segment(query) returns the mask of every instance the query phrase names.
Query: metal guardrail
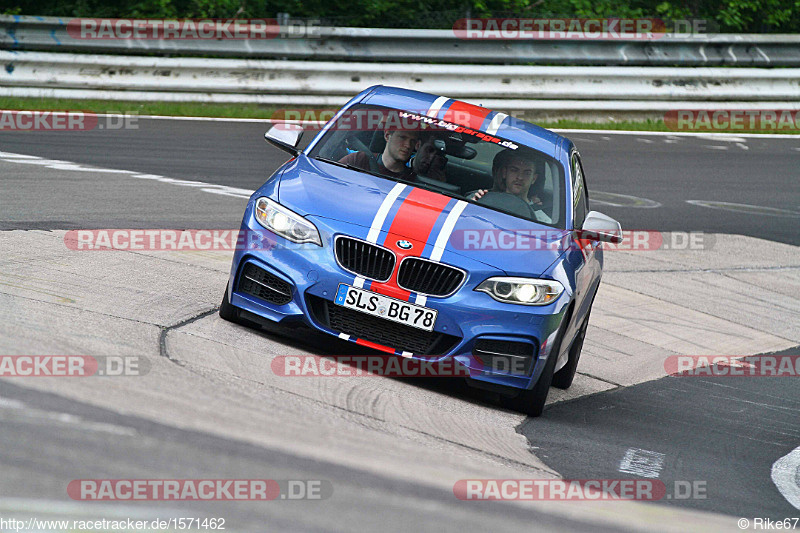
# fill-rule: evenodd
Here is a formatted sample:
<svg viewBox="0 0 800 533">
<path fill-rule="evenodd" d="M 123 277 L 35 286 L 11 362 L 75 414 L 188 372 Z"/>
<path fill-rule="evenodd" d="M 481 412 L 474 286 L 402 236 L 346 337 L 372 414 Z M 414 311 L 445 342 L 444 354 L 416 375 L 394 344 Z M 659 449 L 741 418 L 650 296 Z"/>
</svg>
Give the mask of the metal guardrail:
<svg viewBox="0 0 800 533">
<path fill-rule="evenodd" d="M 5 67 L 0 72 L 0 96 L 91 98 L 121 100 L 196 101 L 242 103 L 246 102 L 285 105 L 339 105 L 368 86 L 378 84 L 406 87 L 462 99 L 504 110 L 585 110 L 610 111 L 641 110 L 658 111 L 719 106 L 745 108 L 800 108 L 800 69 L 620 67 L 564 67 L 473 65 L 394 64 L 192 58 L 174 58 L 0 51 L 0 60 Z"/>
<path fill-rule="evenodd" d="M 67 19 L 47 17 L 0 16 L 0 49 L 15 51 L 51 51 L 81 53 L 106 53 L 144 55 L 168 55 L 290 59 L 324 61 L 394 62 L 419 62 L 422 58 L 429 63 L 585 65 L 800 67 L 800 35 L 713 34 L 678 37 L 667 34 L 650 40 L 617 39 L 612 41 L 562 40 L 462 40 L 451 30 L 430 30 L 321 27 L 315 33 L 315 38 L 285 38 L 238 40 L 173 40 L 117 39 L 83 40 L 72 37 L 67 31 Z"/>
</svg>

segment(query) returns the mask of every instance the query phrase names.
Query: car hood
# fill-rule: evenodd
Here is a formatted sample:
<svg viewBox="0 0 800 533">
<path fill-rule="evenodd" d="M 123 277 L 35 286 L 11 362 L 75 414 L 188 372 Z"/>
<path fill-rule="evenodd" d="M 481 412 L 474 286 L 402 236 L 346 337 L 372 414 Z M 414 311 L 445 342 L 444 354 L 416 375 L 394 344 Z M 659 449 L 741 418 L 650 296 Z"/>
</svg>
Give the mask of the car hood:
<svg viewBox="0 0 800 533">
<path fill-rule="evenodd" d="M 569 233 L 489 209 L 467 202 L 454 225 L 445 247 L 444 262 L 451 253 L 480 262 L 511 275 L 542 275 L 567 248 Z M 309 159 L 302 155 L 288 166 L 280 177 L 278 202 L 305 216 L 316 216 L 343 221 L 362 227 L 364 234 L 355 236 L 365 239 L 382 204 L 395 186 L 396 182 L 368 174 Z M 427 244 L 433 245 L 447 216 L 457 205 L 457 200 L 438 194 L 416 195 L 414 202 L 407 198 L 413 188 L 410 184 L 397 198 L 389 209 L 383 228 L 387 230 L 401 203 L 408 202 L 420 219 L 436 219 L 437 223 L 427 239 Z M 418 238 L 413 229 L 401 226 L 392 228 L 397 235 L 412 239 Z"/>
</svg>

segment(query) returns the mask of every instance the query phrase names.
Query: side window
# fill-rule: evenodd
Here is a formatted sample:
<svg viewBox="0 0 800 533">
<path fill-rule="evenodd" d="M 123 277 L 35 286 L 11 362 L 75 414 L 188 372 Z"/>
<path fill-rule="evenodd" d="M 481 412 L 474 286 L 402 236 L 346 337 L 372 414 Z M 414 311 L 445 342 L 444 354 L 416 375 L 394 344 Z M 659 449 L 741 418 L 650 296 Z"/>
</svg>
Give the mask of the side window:
<svg viewBox="0 0 800 533">
<path fill-rule="evenodd" d="M 588 212 L 588 201 L 584 178 L 583 171 L 579 155 L 574 151 L 571 158 L 571 163 L 573 179 L 573 220 L 575 228 L 581 228 Z"/>
</svg>

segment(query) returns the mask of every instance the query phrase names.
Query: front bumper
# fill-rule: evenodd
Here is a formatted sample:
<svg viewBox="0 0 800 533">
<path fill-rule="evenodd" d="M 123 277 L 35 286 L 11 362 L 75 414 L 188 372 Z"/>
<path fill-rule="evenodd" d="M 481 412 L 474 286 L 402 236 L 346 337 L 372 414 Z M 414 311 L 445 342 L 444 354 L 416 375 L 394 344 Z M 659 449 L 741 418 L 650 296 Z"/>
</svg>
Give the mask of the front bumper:
<svg viewBox="0 0 800 533">
<path fill-rule="evenodd" d="M 408 326 L 399 326 L 386 320 L 337 306 L 333 302 L 339 283 L 354 285 L 355 276 L 341 268 L 334 257 L 333 240 L 339 234 L 365 239 L 368 228 L 315 216 L 308 217 L 318 228 L 324 246 L 294 244 L 264 229 L 253 217 L 251 201 L 241 224 L 242 233 L 260 237 L 245 240 L 234 254 L 228 288 L 231 305 L 272 321 L 286 325 L 304 324 L 315 329 L 357 344 L 400 355 L 404 350 L 388 339 L 404 339 L 406 345 L 423 346 L 419 337 L 428 333 Z M 467 279 L 456 293 L 446 298 L 428 297 L 425 306 L 439 311 L 427 354 L 415 349 L 413 358 L 431 361 L 452 358 L 468 369 L 471 378 L 482 382 L 521 389 L 531 389 L 540 376 L 573 293 L 568 287 L 556 302 L 540 307 L 505 304 L 473 289 L 486 278 L 506 273 L 446 250 L 441 261 L 467 271 Z M 240 281 L 247 265 L 253 265 L 275 277 L 266 279 L 287 284 L 290 288 L 286 303 L 273 303 L 242 289 Z M 512 369 L 487 358 L 492 346 L 509 346 L 508 342 L 517 347 L 529 346 L 530 360 L 521 374 L 519 365 Z M 350 313 L 356 313 L 358 317 L 344 316 Z"/>
</svg>

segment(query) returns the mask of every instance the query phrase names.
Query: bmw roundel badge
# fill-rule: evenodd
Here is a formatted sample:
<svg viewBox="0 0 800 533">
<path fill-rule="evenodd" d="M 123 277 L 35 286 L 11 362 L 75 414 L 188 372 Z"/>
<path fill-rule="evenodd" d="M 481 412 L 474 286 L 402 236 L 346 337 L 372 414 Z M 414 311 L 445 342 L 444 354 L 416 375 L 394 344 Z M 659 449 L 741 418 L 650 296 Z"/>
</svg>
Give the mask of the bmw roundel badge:
<svg viewBox="0 0 800 533">
<path fill-rule="evenodd" d="M 412 243 L 406 240 L 398 240 L 396 243 L 398 247 L 404 250 L 407 250 L 412 248 L 413 247 Z"/>
</svg>

